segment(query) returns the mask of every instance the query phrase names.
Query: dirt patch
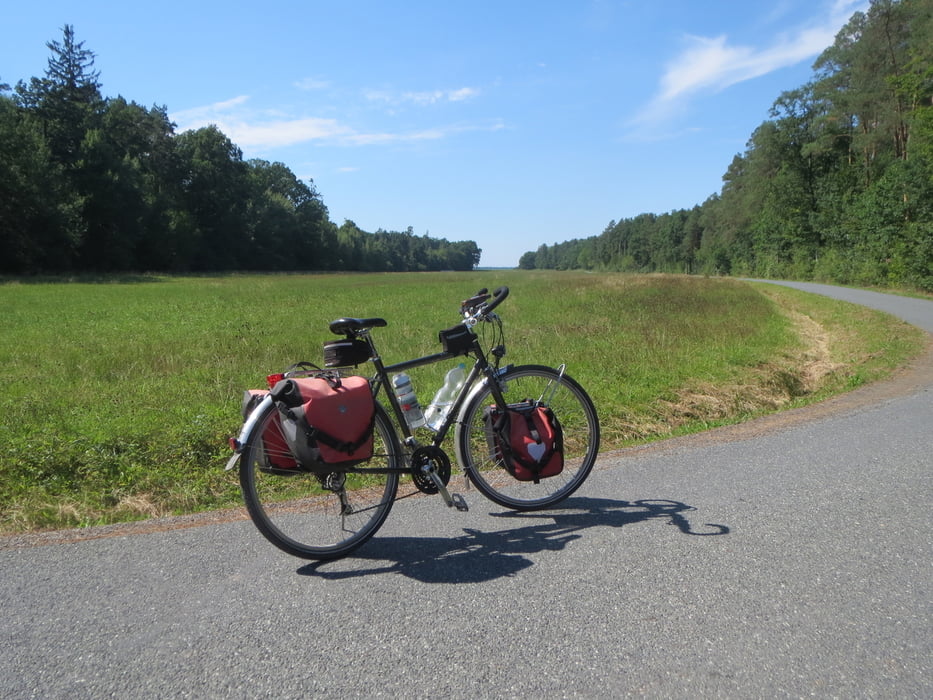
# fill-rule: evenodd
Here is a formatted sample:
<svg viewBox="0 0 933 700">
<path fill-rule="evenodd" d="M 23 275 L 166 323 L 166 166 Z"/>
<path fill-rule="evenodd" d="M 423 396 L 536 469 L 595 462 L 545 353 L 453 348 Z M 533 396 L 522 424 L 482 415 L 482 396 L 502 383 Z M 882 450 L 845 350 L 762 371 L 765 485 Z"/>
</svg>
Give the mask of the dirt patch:
<svg viewBox="0 0 933 700">
<path fill-rule="evenodd" d="M 933 390 L 933 335 L 931 335 L 923 353 L 884 380 L 872 383 L 817 403 L 767 414 L 746 422 L 714 428 L 706 431 L 685 436 L 662 439 L 650 444 L 604 452 L 602 458 L 620 457 L 644 453 L 667 452 L 685 448 L 719 443 L 754 439 L 760 436 L 835 415 L 852 412 L 919 392 Z M 603 464 L 607 469 L 618 465 L 614 459 L 601 459 L 597 466 Z"/>
<path fill-rule="evenodd" d="M 805 314 L 793 311 L 787 311 L 791 319 L 798 335 L 804 343 L 804 348 L 799 355 L 799 373 L 803 395 L 813 393 L 821 387 L 826 377 L 844 367 L 843 363 L 833 362 L 830 350 L 830 337 L 824 327 Z"/>
<path fill-rule="evenodd" d="M 776 361 L 764 364 L 746 372 L 741 382 L 717 384 L 698 382 L 678 390 L 673 399 L 659 399 L 655 404 L 655 416 L 625 423 L 622 432 L 626 439 L 650 439 L 672 434 L 685 425 L 700 422 L 714 423 L 742 416 L 749 416 L 783 409 L 796 400 L 813 394 L 825 386 L 837 372 L 845 370 L 846 364 L 833 361 L 830 349 L 833 341 L 828 331 L 811 317 L 795 311 L 782 310 L 792 323 L 800 344 Z"/>
<path fill-rule="evenodd" d="M 849 356 L 846 349 L 852 345 L 845 329 L 829 330 L 809 315 L 784 307 L 778 309 L 788 318 L 798 339 L 798 344 L 773 361 L 745 371 L 740 381 L 717 384 L 694 382 L 677 391 L 671 397 L 655 400 L 651 415 L 640 414 L 622 418 L 605 431 L 606 442 L 636 441 L 668 439 L 688 426 L 714 425 L 775 413 L 773 420 L 778 420 L 790 411 L 819 411 L 813 405 L 789 410 L 792 404 L 808 400 L 815 401 L 821 391 L 844 391 L 844 387 L 862 364 L 873 358 L 866 354 Z M 925 353 L 911 365 L 895 372 L 890 379 L 882 381 L 878 386 L 890 385 L 892 391 L 899 391 L 899 384 L 904 378 L 912 365 L 922 374 L 925 356 L 933 352 L 931 344 Z M 878 392 L 874 384 L 868 384 L 865 389 L 843 393 L 836 399 L 826 400 L 826 404 L 835 406 L 846 397 L 868 396 L 869 387 Z M 755 422 L 766 418 L 755 418 Z"/>
<path fill-rule="evenodd" d="M 249 519 L 245 507 L 220 511 L 180 516 L 170 516 L 140 521 L 84 528 L 26 533 L 0 536 L 0 550 L 20 549 L 38 546 L 68 544 L 97 539 L 120 537 L 183 529 L 227 522 L 239 521 Z"/>
</svg>

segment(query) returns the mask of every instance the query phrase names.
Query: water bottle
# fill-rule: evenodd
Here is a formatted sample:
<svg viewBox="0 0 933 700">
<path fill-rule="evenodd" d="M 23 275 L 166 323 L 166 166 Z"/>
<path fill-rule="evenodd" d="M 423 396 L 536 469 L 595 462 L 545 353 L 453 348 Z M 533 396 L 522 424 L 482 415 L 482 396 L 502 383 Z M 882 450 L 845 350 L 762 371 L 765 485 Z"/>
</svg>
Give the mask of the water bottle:
<svg viewBox="0 0 933 700">
<path fill-rule="evenodd" d="M 394 389 L 407 424 L 412 429 L 425 425 L 425 419 L 412 385 L 411 380 L 407 374 L 402 373 L 394 376 L 392 380 Z"/>
<path fill-rule="evenodd" d="M 428 407 L 425 414 L 425 420 L 429 428 L 435 431 L 439 430 L 466 379 L 465 365 L 462 363 L 448 371 L 443 385 L 436 394 L 432 402 Z"/>
</svg>

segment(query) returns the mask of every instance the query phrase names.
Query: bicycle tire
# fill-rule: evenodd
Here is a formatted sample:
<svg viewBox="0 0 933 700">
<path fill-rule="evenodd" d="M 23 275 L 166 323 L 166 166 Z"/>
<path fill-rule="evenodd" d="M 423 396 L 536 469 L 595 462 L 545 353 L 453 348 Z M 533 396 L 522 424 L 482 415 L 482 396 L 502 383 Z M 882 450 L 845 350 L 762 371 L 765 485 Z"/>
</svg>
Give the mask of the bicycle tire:
<svg viewBox="0 0 933 700">
<path fill-rule="evenodd" d="M 270 403 L 264 410 L 243 449 L 240 467 L 240 484 L 247 510 L 253 522 L 265 538 L 281 550 L 304 559 L 331 560 L 346 556 L 370 539 L 384 523 L 394 502 L 399 480 L 399 472 L 331 475 L 333 488 L 343 480 L 341 487 L 329 490 L 323 486 L 323 477 L 301 471 L 269 473 L 263 437 L 280 428 L 275 418 L 278 409 Z M 358 467 L 397 469 L 401 458 L 397 435 L 384 409 L 376 403 L 373 458 Z M 344 508 L 341 497 L 346 499 L 348 508 Z"/>
<path fill-rule="evenodd" d="M 595 462 L 599 447 L 599 423 L 596 410 L 586 391 L 572 378 L 550 367 L 535 365 L 511 367 L 499 379 L 506 401 L 510 403 L 530 398 L 543 400 L 554 412 L 563 430 L 564 454 L 564 467 L 560 474 L 542 479 L 537 483 L 517 480 L 507 471 L 501 459 L 497 459 L 488 442 L 483 414 L 485 407 L 495 403 L 487 379 L 474 390 L 461 413 L 455 431 L 457 458 L 470 480 L 485 497 L 504 507 L 519 511 L 531 511 L 553 506 L 570 496 L 584 483 Z"/>
</svg>

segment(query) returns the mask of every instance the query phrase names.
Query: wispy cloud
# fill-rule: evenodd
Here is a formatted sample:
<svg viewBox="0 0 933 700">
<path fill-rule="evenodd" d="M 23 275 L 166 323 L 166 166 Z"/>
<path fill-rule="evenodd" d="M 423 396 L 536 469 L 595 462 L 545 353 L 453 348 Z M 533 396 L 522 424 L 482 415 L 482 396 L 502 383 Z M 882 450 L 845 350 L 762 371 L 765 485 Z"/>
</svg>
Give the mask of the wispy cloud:
<svg viewBox="0 0 933 700">
<path fill-rule="evenodd" d="M 371 101 L 384 103 L 395 106 L 404 104 L 429 105 L 451 102 L 461 102 L 477 97 L 480 93 L 479 89 L 471 87 L 464 87 L 453 89 L 441 89 L 425 91 L 410 91 L 398 92 L 390 90 L 369 90 L 365 92 L 366 98 Z"/>
<path fill-rule="evenodd" d="M 471 99 L 479 95 L 479 90 L 475 88 L 465 87 L 454 90 L 448 91 L 447 96 L 450 101 L 455 102 L 465 101 L 466 100 Z"/>
<path fill-rule="evenodd" d="M 352 134 L 353 130 L 334 119 L 314 118 L 277 118 L 267 114 L 258 114 L 247 107 L 249 96 L 241 96 L 232 99 L 171 114 L 171 119 L 177 123 L 179 132 L 214 125 L 240 147 L 246 149 L 274 148 L 307 141 L 339 139 Z"/>
<path fill-rule="evenodd" d="M 307 91 L 324 89 L 329 88 L 331 84 L 329 81 L 311 77 L 307 77 L 295 82 L 294 86 L 300 90 Z"/>
<path fill-rule="evenodd" d="M 438 140 L 460 133 L 472 131 L 494 131 L 505 128 L 501 121 L 478 124 L 455 124 L 395 132 L 387 131 L 370 132 L 356 129 L 335 119 L 323 118 L 293 118 L 266 110 L 258 111 L 249 107 L 249 96 L 239 96 L 229 100 L 172 113 L 171 118 L 178 126 L 178 132 L 214 125 L 245 151 L 259 151 L 314 141 L 339 145 L 360 146 Z"/>
<path fill-rule="evenodd" d="M 347 135 L 341 138 L 346 143 L 356 145 L 369 145 L 424 141 L 438 140 L 462 133 L 484 131 L 498 131 L 504 129 L 505 125 L 501 121 L 497 120 L 492 122 L 483 124 L 456 124 L 394 133 L 390 132 L 376 133 L 355 133 Z"/>
<path fill-rule="evenodd" d="M 807 25 L 776 35 L 766 45 L 746 45 L 734 42 L 725 34 L 713 37 L 684 36 L 684 48 L 668 63 L 660 80 L 656 96 L 642 108 L 630 125 L 641 135 L 645 135 L 645 126 L 665 122 L 681 111 L 688 100 L 698 95 L 719 92 L 739 83 L 757 78 L 816 56 L 833 43 L 836 33 L 854 12 L 866 9 L 868 4 L 865 0 L 836 0 L 830 5 L 824 5 L 820 16 Z"/>
</svg>

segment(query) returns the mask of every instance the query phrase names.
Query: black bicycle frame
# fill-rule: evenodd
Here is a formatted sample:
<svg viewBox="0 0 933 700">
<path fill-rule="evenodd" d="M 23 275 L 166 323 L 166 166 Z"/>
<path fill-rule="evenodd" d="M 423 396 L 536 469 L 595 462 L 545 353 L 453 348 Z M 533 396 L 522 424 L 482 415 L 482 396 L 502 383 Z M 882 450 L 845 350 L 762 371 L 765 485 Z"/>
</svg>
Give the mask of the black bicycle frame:
<svg viewBox="0 0 933 700">
<path fill-rule="evenodd" d="M 370 361 L 375 365 L 376 373 L 371 380 L 374 401 L 382 387 L 386 387 L 385 393 L 402 433 L 404 445 L 410 448 L 415 447 L 415 439 L 389 380 L 389 373 L 397 373 L 459 357 L 460 355 L 447 352 L 438 353 L 389 365 L 385 365 L 369 333 L 369 328 L 358 333 L 358 337 L 365 340 L 370 348 Z M 467 354 L 475 357 L 475 361 L 467 377 L 461 390 L 430 443 L 435 447 L 439 447 L 470 393 L 470 389 L 481 373 L 485 375 L 490 383 L 491 392 L 497 405 L 505 407 L 506 403 L 497 380 L 500 371 L 490 365 L 477 338 L 474 338 L 471 348 Z M 411 467 L 407 463 L 397 468 L 358 466 L 346 468 L 347 473 L 363 474 L 388 473 L 408 473 Z"/>
<path fill-rule="evenodd" d="M 371 359 L 376 369 L 376 374 L 372 381 L 374 398 L 384 384 L 386 388 L 385 393 L 404 436 L 404 441 L 407 446 L 413 446 L 413 434 L 389 380 L 389 374 L 393 374 L 459 357 L 455 353 L 443 352 L 389 365 L 384 364 L 372 339 L 367 333 L 365 338 L 371 349 Z M 436 447 L 440 446 L 469 394 L 469 389 L 481 374 L 485 374 L 489 381 L 492 394 L 497 404 L 504 406 L 505 402 L 496 379 L 496 370 L 488 361 L 478 340 L 474 338 L 469 354 L 475 357 L 475 361 L 465 381 L 461 390 L 430 443 Z"/>
</svg>

